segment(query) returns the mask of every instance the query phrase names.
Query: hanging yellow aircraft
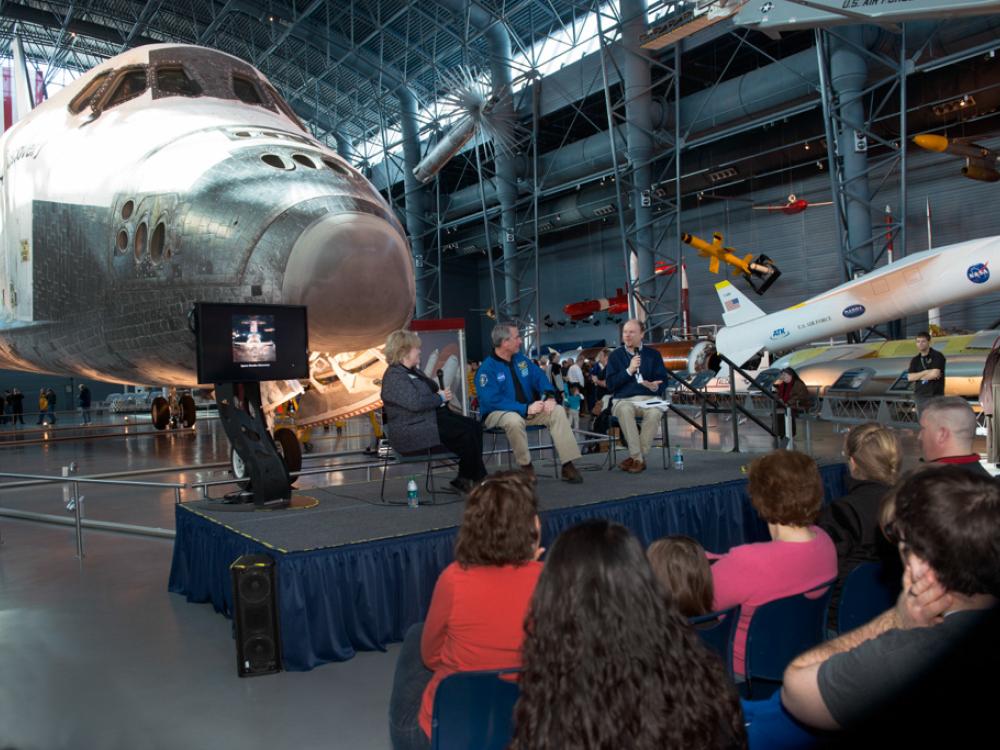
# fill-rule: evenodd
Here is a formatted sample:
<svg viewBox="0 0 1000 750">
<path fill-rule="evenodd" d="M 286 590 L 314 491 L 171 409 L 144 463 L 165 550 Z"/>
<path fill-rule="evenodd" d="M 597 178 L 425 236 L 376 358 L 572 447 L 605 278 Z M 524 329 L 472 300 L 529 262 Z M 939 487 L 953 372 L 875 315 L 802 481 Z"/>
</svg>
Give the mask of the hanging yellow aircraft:
<svg viewBox="0 0 1000 750">
<path fill-rule="evenodd" d="M 949 154 L 965 158 L 966 164 L 962 169 L 963 176 L 979 181 L 990 182 L 1000 181 L 1000 172 L 997 168 L 997 163 L 1000 158 L 1000 154 L 993 150 L 965 139 L 950 139 L 945 136 L 930 134 L 922 134 L 913 137 L 913 141 L 923 149 L 936 152 Z"/>
<path fill-rule="evenodd" d="M 733 268 L 733 275 L 744 277 L 756 293 L 763 294 L 777 279 L 782 274 L 772 260 L 763 254 L 754 258 L 752 253 L 740 257 L 732 247 L 723 247 L 723 234 L 715 232 L 711 244 L 697 237 L 687 233 L 682 234 L 681 240 L 698 251 L 699 256 L 709 258 L 709 271 L 718 275 L 722 262 Z M 761 279 L 759 283 L 754 280 Z"/>
</svg>

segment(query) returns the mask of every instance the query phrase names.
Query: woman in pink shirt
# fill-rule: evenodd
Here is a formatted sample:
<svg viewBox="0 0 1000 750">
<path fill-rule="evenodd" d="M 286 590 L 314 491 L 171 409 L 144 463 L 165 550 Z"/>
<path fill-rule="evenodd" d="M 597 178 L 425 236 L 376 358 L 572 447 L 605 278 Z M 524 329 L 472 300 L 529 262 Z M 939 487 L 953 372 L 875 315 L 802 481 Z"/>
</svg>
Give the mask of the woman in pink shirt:
<svg viewBox="0 0 1000 750">
<path fill-rule="evenodd" d="M 768 526 L 772 541 L 736 546 L 723 556 L 713 555 L 714 609 L 719 610 L 741 604 L 741 613 L 734 642 L 733 664 L 736 675 L 744 675 L 747 630 L 756 607 L 777 599 L 804 592 L 834 578 L 837 573 L 836 549 L 828 535 L 814 524 L 822 505 L 823 491 L 820 474 L 812 458 L 800 452 L 779 450 L 755 460 L 750 466 L 748 488 L 752 505 Z"/>
<path fill-rule="evenodd" d="M 432 709 L 437 686 L 447 675 L 460 671 L 519 668 L 524 630 L 523 624 L 541 569 L 540 526 L 533 486 L 522 472 L 503 472 L 488 477 L 469 494 L 455 549 L 455 561 L 443 570 L 434 588 L 426 620 L 411 627 L 405 637 L 397 663 L 390 705 L 390 734 L 394 750 L 415 750 L 430 747 Z"/>
</svg>

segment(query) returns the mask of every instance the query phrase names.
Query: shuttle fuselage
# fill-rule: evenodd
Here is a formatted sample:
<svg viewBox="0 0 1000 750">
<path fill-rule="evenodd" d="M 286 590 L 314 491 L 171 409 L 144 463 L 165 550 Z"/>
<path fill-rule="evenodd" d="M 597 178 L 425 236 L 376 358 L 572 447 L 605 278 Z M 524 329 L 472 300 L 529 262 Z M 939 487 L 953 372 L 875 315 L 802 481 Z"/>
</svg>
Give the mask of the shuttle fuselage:
<svg viewBox="0 0 1000 750">
<path fill-rule="evenodd" d="M 333 354 L 381 345 L 387 333 L 407 323 L 414 305 L 414 279 L 407 238 L 393 211 L 360 173 L 306 132 L 267 79 L 249 64 L 218 51 L 185 45 L 153 45 L 130 50 L 97 66 L 22 119 L 0 139 L 0 368 L 70 373 L 123 382 L 195 385 L 194 339 L 188 328 L 188 313 L 195 301 L 307 304 L 310 349 Z"/>
</svg>

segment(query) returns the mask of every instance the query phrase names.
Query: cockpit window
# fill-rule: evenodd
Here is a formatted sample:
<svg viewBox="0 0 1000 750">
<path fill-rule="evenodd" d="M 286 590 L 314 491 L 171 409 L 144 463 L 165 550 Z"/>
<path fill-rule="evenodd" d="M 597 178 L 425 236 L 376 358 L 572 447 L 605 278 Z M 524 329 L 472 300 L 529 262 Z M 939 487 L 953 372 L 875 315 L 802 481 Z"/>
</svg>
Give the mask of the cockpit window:
<svg viewBox="0 0 1000 750">
<path fill-rule="evenodd" d="M 87 107 L 93 98 L 108 79 L 112 72 L 111 70 L 98 73 L 69 104 L 68 107 L 71 112 L 77 114 Z"/>
<path fill-rule="evenodd" d="M 127 71 L 121 75 L 103 108 L 109 109 L 141 95 L 147 89 L 147 80 L 145 67 Z"/>
<path fill-rule="evenodd" d="M 182 67 L 159 67 L 156 72 L 156 84 L 160 95 L 165 96 L 177 95 L 184 96 L 199 96 L 202 92 L 201 86 L 187 74 Z"/>
<path fill-rule="evenodd" d="M 237 98 L 245 103 L 255 105 L 263 105 L 264 103 L 260 94 L 255 84 L 250 80 L 241 76 L 234 74 L 232 78 L 233 90 Z"/>
<path fill-rule="evenodd" d="M 274 102 L 280 110 L 283 113 L 303 130 L 306 130 L 306 128 L 285 100 L 271 84 L 265 83 L 268 92 Z M 306 141 L 308 144 L 312 141 Z"/>
</svg>

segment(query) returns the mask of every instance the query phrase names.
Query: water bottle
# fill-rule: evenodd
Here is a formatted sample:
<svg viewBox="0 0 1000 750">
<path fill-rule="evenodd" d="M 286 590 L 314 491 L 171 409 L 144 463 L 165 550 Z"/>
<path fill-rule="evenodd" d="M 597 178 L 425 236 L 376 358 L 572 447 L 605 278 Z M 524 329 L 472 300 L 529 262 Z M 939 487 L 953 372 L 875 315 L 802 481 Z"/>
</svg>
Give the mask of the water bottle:
<svg viewBox="0 0 1000 750">
<path fill-rule="evenodd" d="M 419 504 L 418 487 L 414 477 L 410 477 L 407 486 L 407 504 L 409 508 L 417 508 Z"/>
<path fill-rule="evenodd" d="M 684 470 L 684 460 L 683 453 L 681 447 L 678 446 L 673 449 L 673 459 L 672 461 L 674 470 Z"/>
</svg>

